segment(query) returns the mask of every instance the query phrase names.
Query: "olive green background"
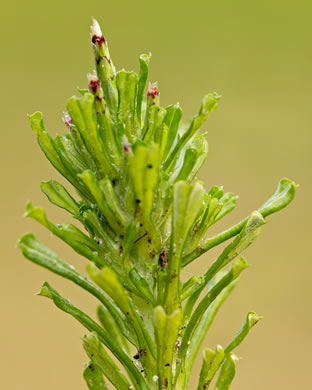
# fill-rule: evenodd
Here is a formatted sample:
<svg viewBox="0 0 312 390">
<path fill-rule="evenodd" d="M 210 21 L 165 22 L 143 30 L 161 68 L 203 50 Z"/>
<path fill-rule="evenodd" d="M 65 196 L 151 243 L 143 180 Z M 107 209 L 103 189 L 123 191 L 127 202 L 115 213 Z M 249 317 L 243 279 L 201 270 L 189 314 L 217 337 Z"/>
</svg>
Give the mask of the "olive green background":
<svg viewBox="0 0 312 390">
<path fill-rule="evenodd" d="M 43 281 L 47 280 L 74 303 L 93 315 L 95 302 L 75 286 L 26 261 L 16 249 L 16 241 L 23 232 L 32 231 L 65 259 L 84 272 L 85 262 L 33 221 L 22 219 L 24 204 L 29 198 L 36 205 L 45 206 L 51 220 L 57 223 L 68 221 L 68 215 L 50 206 L 39 188 L 40 181 L 54 177 L 61 180 L 42 154 L 30 129 L 26 114 L 38 110 L 44 111 L 46 126 L 52 134 L 65 131 L 61 118 L 66 99 L 76 92 L 76 86 L 86 87 L 86 74 L 93 70 L 93 56 L 90 44 L 89 26 L 93 15 L 100 21 L 117 68 L 138 69 L 138 55 L 145 52 L 152 52 L 150 80 L 158 81 L 163 105 L 179 101 L 187 117 L 196 112 L 205 93 L 215 91 L 223 95 L 222 101 L 207 123 L 210 152 L 208 160 L 200 174 L 208 189 L 213 184 L 224 185 L 225 190 L 234 192 L 240 197 L 235 211 L 214 227 L 212 233 L 236 222 L 256 208 L 270 196 L 281 177 L 288 176 L 300 184 L 296 199 L 290 207 L 276 215 L 271 216 L 260 237 L 245 253 L 251 267 L 244 273 L 238 286 L 221 311 L 206 340 L 205 346 L 226 345 L 242 324 L 248 311 L 253 310 L 265 317 L 236 351 L 241 358 L 232 390 L 307 389 L 311 386 L 312 269 L 310 252 L 311 236 L 311 107 L 312 77 L 311 28 L 312 4 L 309 0 L 217 1 L 206 0 L 178 1 L 59 1 L 12 1 L 1 6 L 1 106 L 1 280 L 0 284 L 1 316 L 0 327 L 1 341 L 0 388 L 4 390 L 24 390 L 87 389 L 81 377 L 85 358 L 80 339 L 85 331 L 75 320 L 56 309 L 51 302 L 35 295 Z M 194 271 L 203 274 L 217 252 L 213 250 L 187 269 L 188 276 Z M 199 369 L 198 362 L 190 389 L 196 389 L 195 379 Z"/>
</svg>

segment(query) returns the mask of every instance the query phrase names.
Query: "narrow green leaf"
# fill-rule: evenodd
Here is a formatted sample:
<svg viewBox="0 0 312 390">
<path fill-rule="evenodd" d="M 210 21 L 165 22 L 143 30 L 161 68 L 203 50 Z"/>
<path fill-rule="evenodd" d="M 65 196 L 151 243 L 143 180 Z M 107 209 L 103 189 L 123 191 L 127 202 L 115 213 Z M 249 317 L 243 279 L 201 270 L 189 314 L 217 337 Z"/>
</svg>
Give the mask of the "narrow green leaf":
<svg viewBox="0 0 312 390">
<path fill-rule="evenodd" d="M 126 211 L 122 205 L 116 193 L 112 183 L 110 179 L 106 177 L 99 182 L 99 186 L 103 193 L 107 204 L 108 204 L 113 213 L 121 226 L 124 227 L 129 223 L 129 217 Z"/>
<path fill-rule="evenodd" d="M 90 93 L 86 93 L 83 97 L 79 98 L 74 96 L 69 99 L 67 103 L 67 110 L 82 138 L 86 147 L 96 163 L 100 176 L 110 175 L 114 176 L 115 173 L 112 166 L 105 157 L 104 148 L 101 138 L 98 132 L 96 119 L 94 109 L 94 96 Z"/>
<path fill-rule="evenodd" d="M 87 166 L 81 154 L 77 150 L 74 143 L 69 134 L 63 136 L 57 135 L 53 141 L 53 145 L 59 156 L 64 166 L 71 174 L 74 178 L 80 173 L 87 169 Z"/>
<path fill-rule="evenodd" d="M 137 85 L 138 81 L 138 75 L 134 72 L 127 72 L 122 70 L 117 73 L 116 78 L 116 83 L 118 91 L 119 99 L 119 104 L 118 117 L 121 124 L 122 122 L 122 128 L 123 134 L 125 134 L 130 142 L 132 142 L 137 134 L 138 130 L 136 122 L 135 103 Z"/>
<path fill-rule="evenodd" d="M 276 191 L 275 192 L 264 205 L 257 210 L 265 217 L 278 211 L 286 207 L 294 198 L 296 190 L 296 184 L 292 181 L 288 179 L 281 179 Z M 236 235 L 239 234 L 245 225 L 249 217 L 246 218 L 230 228 L 206 240 L 206 242 L 198 247 L 189 254 L 183 259 L 183 266 L 185 266 L 210 249 L 218 245 Z"/>
<path fill-rule="evenodd" d="M 123 349 L 126 353 L 130 354 L 130 348 L 128 340 L 124 337 L 119 327 L 114 318 L 109 311 L 104 305 L 99 305 L 97 309 L 97 316 L 103 327 L 107 332 L 111 334 L 112 338 L 116 340 L 116 341 Z"/>
<path fill-rule="evenodd" d="M 145 227 L 149 232 L 157 235 L 151 217 L 155 195 L 154 191 L 159 177 L 159 146 L 155 145 L 151 148 L 144 147 L 143 145 L 139 145 L 134 151 L 134 155 L 131 161 L 131 174 L 135 189 L 136 195 L 136 201 L 140 211 L 139 215 L 142 215 L 142 219 Z"/>
<path fill-rule="evenodd" d="M 30 126 L 37 136 L 38 143 L 48 159 L 51 163 L 64 177 L 68 176 L 66 171 L 59 157 L 54 148 L 52 139 L 45 128 L 43 122 L 43 116 L 41 112 L 36 112 L 29 116 L 30 122 Z"/>
<path fill-rule="evenodd" d="M 102 216 L 100 212 L 97 212 L 97 209 L 92 208 L 92 209 L 88 206 L 82 206 L 79 211 L 75 218 L 82 222 L 89 233 L 100 244 L 98 245 L 103 245 L 104 250 L 108 256 L 103 255 L 108 262 L 112 261 L 115 265 L 120 263 L 120 248 L 118 243 L 115 239 L 115 234 L 108 224 Z"/>
<path fill-rule="evenodd" d="M 227 272 L 215 286 L 207 293 L 199 304 L 196 308 L 186 327 L 185 332 L 183 336 L 181 345 L 178 356 L 183 367 L 185 363 L 186 354 L 189 346 L 189 342 L 192 336 L 202 317 L 208 308 L 221 292 L 225 288 L 234 280 L 238 277 L 241 272 L 248 266 L 246 260 L 241 258 L 233 263 L 231 270 Z M 181 368 L 181 364 L 177 370 L 177 377 Z"/>
<path fill-rule="evenodd" d="M 203 368 L 204 370 L 206 370 L 201 372 L 201 379 L 203 382 L 203 389 L 208 389 L 213 379 L 221 364 L 224 359 L 225 354 L 223 349 L 219 344 L 216 348 L 214 355 L 214 359 L 211 352 L 212 351 L 207 351 L 205 355 L 207 362 Z"/>
<path fill-rule="evenodd" d="M 258 210 L 261 214 L 265 217 L 271 214 L 279 211 L 287 206 L 294 198 L 296 191 L 297 186 L 295 182 L 290 180 L 286 178 L 281 179 L 275 192 Z"/>
<path fill-rule="evenodd" d="M 83 374 L 83 376 L 87 384 L 89 390 L 109 390 L 104 380 L 102 372 L 98 366 L 90 361 L 85 367 Z"/>
<path fill-rule="evenodd" d="M 91 332 L 93 331 L 97 333 L 102 343 L 108 348 L 124 367 L 127 371 L 136 389 L 142 389 L 147 390 L 146 384 L 144 379 L 129 357 L 127 355 L 96 322 L 93 321 L 89 316 L 73 305 L 67 300 L 65 299 L 54 289 L 46 282 L 45 282 L 42 287 L 39 295 L 47 297 L 53 300 L 54 304 L 60 309 L 65 312 L 71 315 Z"/>
<path fill-rule="evenodd" d="M 153 311 L 153 319 L 157 343 L 157 351 L 158 349 L 157 362 L 158 376 L 160 383 L 158 388 L 165 388 L 169 390 L 172 390 L 172 374 L 173 368 L 172 368 L 176 342 L 177 342 L 179 329 L 181 325 L 183 314 L 182 310 L 178 309 L 169 315 L 167 315 L 162 306 L 157 306 Z M 159 387 L 165 383 L 166 383 L 168 387 Z"/>
<path fill-rule="evenodd" d="M 78 213 L 79 209 L 79 205 L 68 192 L 63 185 L 52 179 L 47 182 L 42 182 L 40 186 L 42 191 L 48 198 L 50 202 L 59 207 L 64 209 L 70 213 L 74 215 Z"/>
<path fill-rule="evenodd" d="M 167 111 L 166 115 L 164 119 L 164 123 L 168 126 L 168 136 L 165 149 L 163 155 L 163 159 L 166 159 L 168 155 L 174 144 L 174 142 L 176 138 L 179 126 L 179 124 L 183 114 L 179 104 L 175 104 L 177 105 L 173 105 L 166 107 L 166 111 Z"/>
<path fill-rule="evenodd" d="M 148 76 L 148 66 L 151 56 L 151 52 L 149 55 L 143 54 L 139 57 L 140 66 L 140 70 L 138 82 L 137 95 L 136 113 L 138 122 L 141 127 L 142 121 L 142 105 L 144 93 Z"/>
<path fill-rule="evenodd" d="M 144 278 L 140 275 L 135 267 L 131 269 L 129 273 L 129 277 L 131 281 L 134 285 L 135 287 L 141 295 L 143 297 L 150 303 L 154 305 L 155 301 L 153 294 L 148 284 Z"/>
<path fill-rule="evenodd" d="M 109 268 L 105 267 L 99 271 L 92 263 L 89 263 L 87 267 L 88 272 L 92 280 L 93 280 L 105 291 L 120 308 L 123 313 L 127 316 L 127 321 L 130 322 L 135 329 L 140 343 L 140 348 L 144 349 L 148 348 L 155 359 L 156 355 L 154 342 L 151 337 L 148 330 L 134 306 L 132 301 L 126 291 L 121 284 L 115 272 Z M 146 358 L 150 359 L 150 355 Z"/>
<path fill-rule="evenodd" d="M 263 317 L 258 316 L 257 314 L 253 312 L 249 312 L 247 315 L 246 319 L 242 327 L 237 334 L 226 348 L 225 351 L 226 355 L 227 355 L 231 352 L 239 345 L 240 345 L 245 338 L 248 334 L 251 328 L 259 322 Z"/>
<path fill-rule="evenodd" d="M 107 221 L 113 230 L 117 233 L 121 234 L 123 231 L 121 224 L 117 219 L 111 207 L 107 202 L 105 198 L 104 194 L 100 187 L 93 172 L 88 170 L 79 175 L 80 177 L 94 198 L 98 206 L 105 217 Z"/>
<path fill-rule="evenodd" d="M 131 222 L 126 226 L 125 233 L 122 245 L 122 256 L 123 260 L 127 257 L 134 243 L 137 238 L 139 230 L 139 227 L 137 221 L 136 222 L 135 220 Z"/>
<path fill-rule="evenodd" d="M 105 350 L 101 344 L 99 339 L 96 333 L 92 333 L 83 337 L 83 346 L 87 354 L 91 360 L 93 362 L 100 368 L 103 373 L 115 387 L 118 390 L 129 390 L 130 384 L 129 382 L 118 367 L 110 357 Z"/>
<path fill-rule="evenodd" d="M 211 112 L 214 111 L 217 106 L 217 102 L 221 97 L 215 93 L 213 93 L 205 96 L 198 114 L 191 120 L 187 124 L 183 134 L 176 144 L 173 150 L 172 150 L 163 166 L 164 170 L 169 170 L 173 163 L 188 140 L 190 140 L 192 137 L 199 129 L 206 120 Z"/>
<path fill-rule="evenodd" d="M 236 356 L 231 354 L 225 360 L 221 368 L 219 376 L 216 385 L 215 390 L 229 390 L 231 384 L 234 378 L 236 371 L 236 361 L 238 360 Z"/>
<path fill-rule="evenodd" d="M 34 263 L 45 268 L 58 275 L 70 280 L 90 293 L 98 299 L 109 311 L 125 336 L 132 344 L 137 345 L 136 337 L 131 327 L 128 322 L 126 317 L 114 303 L 97 286 L 82 275 L 71 265 L 70 265 L 65 262 L 53 252 L 42 244 L 33 234 L 27 234 L 22 237 L 18 243 L 19 248 L 25 257 Z"/>
<path fill-rule="evenodd" d="M 111 263 L 101 258 L 98 254 L 101 250 L 100 245 L 93 240 L 78 229 L 78 228 L 71 224 L 55 225 L 48 220 L 45 213 L 44 209 L 32 206 L 29 201 L 26 206 L 25 216 L 30 217 L 36 220 L 50 231 L 69 245 L 78 253 L 83 256 L 92 261 L 99 267 L 101 267 Z"/>
<path fill-rule="evenodd" d="M 188 350 L 187 358 L 185 364 L 185 371 L 186 375 L 185 382 L 187 387 L 193 367 L 193 365 L 200 347 L 203 342 L 206 335 L 217 313 L 222 305 L 231 293 L 237 284 L 239 278 L 237 278 L 223 289 L 217 297 L 207 309 L 203 315 L 196 328 L 192 336 Z M 218 280 L 214 282 L 214 286 Z"/>
<path fill-rule="evenodd" d="M 154 141 L 156 143 L 160 143 L 162 133 L 163 133 L 164 124 L 164 120 L 166 113 L 165 109 L 156 105 L 147 108 L 146 118 L 144 127 L 143 132 L 143 139 L 146 144 L 150 143 Z"/>
<path fill-rule="evenodd" d="M 186 299 L 197 291 L 202 285 L 205 281 L 205 279 L 204 277 L 196 276 L 192 276 L 187 282 L 183 284 L 181 294 L 181 301 L 185 300 Z"/>
<path fill-rule="evenodd" d="M 212 364 L 216 356 L 216 352 L 215 352 L 208 348 L 203 349 L 203 358 L 202 367 L 200 372 L 200 376 L 198 385 L 197 390 L 201 390 L 206 389 L 209 384 L 208 381 L 208 374 Z"/>
<path fill-rule="evenodd" d="M 172 228 L 172 236 L 171 247 L 169 256 L 168 277 L 164 300 L 169 313 L 175 310 L 181 304 L 179 295 L 180 283 L 180 263 L 186 239 L 197 217 L 203 201 L 204 189 L 198 182 L 194 186 L 182 181 L 175 184 L 174 191 L 173 209 Z"/>
<path fill-rule="evenodd" d="M 36 134 L 38 143 L 40 147 L 50 162 L 70 183 L 81 193 L 88 199 L 88 195 L 80 184 L 77 180 L 64 166 L 59 156 L 54 147 L 53 140 L 48 133 L 43 124 L 43 117 L 41 112 L 36 112 L 30 116 L 30 124 L 32 129 Z"/>
<path fill-rule="evenodd" d="M 232 211 L 236 206 L 237 200 L 237 196 L 234 194 L 230 192 L 228 193 L 226 193 L 221 197 L 220 202 L 222 205 L 221 211 L 218 213 L 215 219 L 215 222 L 219 221 L 221 219 L 226 215 Z"/>
</svg>

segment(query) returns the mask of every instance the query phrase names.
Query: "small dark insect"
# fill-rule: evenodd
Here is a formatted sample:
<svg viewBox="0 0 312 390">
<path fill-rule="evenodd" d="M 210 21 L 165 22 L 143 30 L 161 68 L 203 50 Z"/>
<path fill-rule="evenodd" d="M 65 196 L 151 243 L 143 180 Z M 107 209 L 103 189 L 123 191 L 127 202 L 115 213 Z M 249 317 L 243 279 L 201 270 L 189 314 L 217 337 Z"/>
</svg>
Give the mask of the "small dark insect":
<svg viewBox="0 0 312 390">
<path fill-rule="evenodd" d="M 168 256 L 169 258 L 168 252 L 164 251 L 160 254 L 159 258 L 160 260 L 160 262 L 162 269 L 166 269 L 168 266 Z"/>
</svg>

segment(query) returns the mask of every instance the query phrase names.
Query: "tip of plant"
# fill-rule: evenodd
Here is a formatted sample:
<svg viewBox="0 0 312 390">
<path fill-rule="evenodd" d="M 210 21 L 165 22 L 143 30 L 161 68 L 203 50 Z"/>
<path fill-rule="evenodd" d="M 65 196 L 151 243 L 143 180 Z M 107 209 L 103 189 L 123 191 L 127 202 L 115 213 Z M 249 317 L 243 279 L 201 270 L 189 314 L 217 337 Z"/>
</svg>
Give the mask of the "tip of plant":
<svg viewBox="0 0 312 390">
<path fill-rule="evenodd" d="M 64 112 L 63 115 L 62 120 L 63 118 L 63 121 L 69 130 L 70 128 L 71 130 L 71 125 L 73 125 L 72 119 L 71 119 L 70 115 L 66 112 Z"/>
<path fill-rule="evenodd" d="M 33 208 L 32 203 L 28 200 L 26 203 L 24 212 L 23 216 L 26 217 L 28 217 L 31 212 Z"/>
<path fill-rule="evenodd" d="M 255 325 L 261 320 L 265 317 L 261 316 L 258 316 L 255 312 L 249 312 L 247 315 L 248 322 L 250 327 L 254 326 Z"/>
<path fill-rule="evenodd" d="M 88 74 L 87 76 L 88 80 L 88 84 L 89 90 L 91 93 L 95 94 L 101 87 L 100 83 L 96 75 L 94 74 Z"/>
<path fill-rule="evenodd" d="M 154 83 L 150 85 L 148 90 L 147 95 L 149 97 L 155 98 L 159 96 L 159 92 L 158 85 L 157 83 Z"/>
<path fill-rule="evenodd" d="M 45 281 L 41 287 L 40 291 L 37 293 L 36 294 L 36 295 L 41 296 L 42 296 L 52 299 L 52 296 L 49 290 L 48 283 L 46 282 Z"/>
<path fill-rule="evenodd" d="M 103 35 L 99 24 L 97 20 L 94 18 L 92 18 L 91 33 L 92 35 L 96 35 L 99 36 Z"/>
<path fill-rule="evenodd" d="M 93 22 L 91 26 L 91 35 L 92 43 L 94 44 L 98 43 L 99 45 L 104 44 L 106 44 L 105 40 L 98 22 L 97 21 L 97 20 L 93 18 Z"/>
</svg>

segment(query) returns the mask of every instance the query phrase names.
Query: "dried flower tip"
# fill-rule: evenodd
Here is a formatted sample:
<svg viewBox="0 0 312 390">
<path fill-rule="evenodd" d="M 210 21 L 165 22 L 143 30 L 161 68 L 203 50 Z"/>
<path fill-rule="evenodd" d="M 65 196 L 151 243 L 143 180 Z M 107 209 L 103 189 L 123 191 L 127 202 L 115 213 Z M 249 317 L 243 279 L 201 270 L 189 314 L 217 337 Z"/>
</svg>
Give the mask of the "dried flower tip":
<svg viewBox="0 0 312 390">
<path fill-rule="evenodd" d="M 92 43 L 98 43 L 100 46 L 103 42 L 103 44 L 106 44 L 105 40 L 100 27 L 98 23 L 95 19 L 93 19 L 93 23 L 91 26 L 91 31 Z"/>
<path fill-rule="evenodd" d="M 67 112 L 64 112 L 63 114 L 63 118 L 62 118 L 66 126 L 70 129 L 71 129 L 71 125 L 73 124 L 72 120 L 70 116 Z"/>
<path fill-rule="evenodd" d="M 101 90 L 101 86 L 99 81 L 96 75 L 92 74 L 88 74 L 88 78 L 89 84 L 88 84 L 90 92 L 92 92 L 94 95 L 100 88 Z"/>
<path fill-rule="evenodd" d="M 157 83 L 155 83 L 150 85 L 148 91 L 147 96 L 150 97 L 154 98 L 159 96 L 159 91 Z"/>
</svg>

